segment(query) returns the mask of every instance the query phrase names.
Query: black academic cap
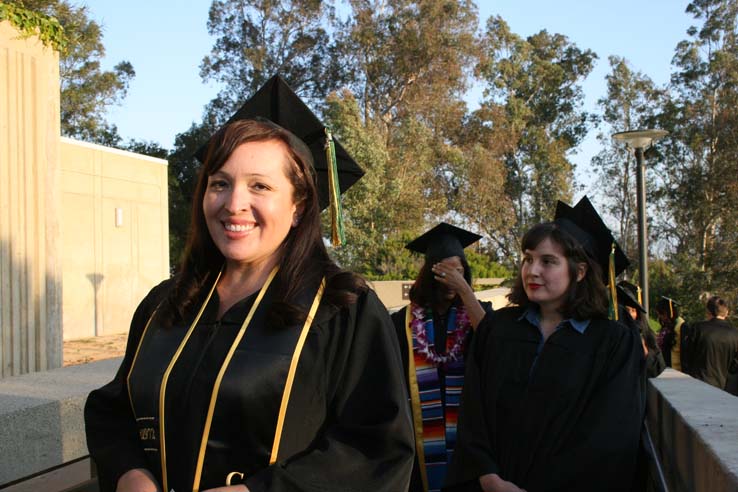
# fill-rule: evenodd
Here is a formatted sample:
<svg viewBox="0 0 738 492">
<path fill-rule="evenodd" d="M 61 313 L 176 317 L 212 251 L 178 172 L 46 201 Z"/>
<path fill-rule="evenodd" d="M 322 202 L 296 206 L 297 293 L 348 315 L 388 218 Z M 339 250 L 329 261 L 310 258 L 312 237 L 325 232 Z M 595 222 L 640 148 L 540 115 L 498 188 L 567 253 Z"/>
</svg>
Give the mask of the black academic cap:
<svg viewBox="0 0 738 492">
<path fill-rule="evenodd" d="M 226 123 L 247 119 L 267 119 L 291 132 L 303 141 L 311 151 L 317 176 L 317 185 L 321 210 L 329 206 L 329 165 L 326 154 L 326 127 L 279 75 L 273 75 Z M 344 192 L 364 175 L 364 172 L 334 137 L 335 151 L 340 193 Z M 194 155 L 203 163 L 209 142 L 201 146 Z"/>
<path fill-rule="evenodd" d="M 564 230 L 573 236 L 602 268 L 604 279 L 606 283 L 609 269 L 609 259 L 612 246 L 615 245 L 615 253 L 614 264 L 616 276 L 626 269 L 629 264 L 628 259 L 613 237 L 611 232 L 604 223 L 586 195 L 573 207 L 559 201 L 557 205 L 554 221 Z"/>
<path fill-rule="evenodd" d="M 644 313 L 646 312 L 642 305 L 638 300 L 638 287 L 631 283 L 626 281 L 619 281 L 616 287 L 617 291 L 617 299 L 620 304 L 632 307 Z"/>
<path fill-rule="evenodd" d="M 666 296 L 661 296 L 655 307 L 657 311 L 664 313 L 668 310 L 670 318 L 674 319 L 674 309 L 679 306 L 679 303 L 675 300 Z"/>
<path fill-rule="evenodd" d="M 427 259 L 438 261 L 448 257 L 457 256 L 464 258 L 464 248 L 479 240 L 482 236 L 444 222 L 443 221 L 406 245 L 406 248 L 412 251 L 424 254 Z"/>
</svg>

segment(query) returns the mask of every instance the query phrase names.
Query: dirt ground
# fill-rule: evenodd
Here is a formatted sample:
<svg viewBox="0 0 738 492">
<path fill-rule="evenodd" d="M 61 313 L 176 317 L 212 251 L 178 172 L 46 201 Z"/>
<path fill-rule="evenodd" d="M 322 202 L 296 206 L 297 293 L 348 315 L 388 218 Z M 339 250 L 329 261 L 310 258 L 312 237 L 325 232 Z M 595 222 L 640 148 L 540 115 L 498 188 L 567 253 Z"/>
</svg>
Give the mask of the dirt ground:
<svg viewBox="0 0 738 492">
<path fill-rule="evenodd" d="M 64 341 L 63 346 L 63 365 L 67 366 L 81 364 L 111 358 L 122 356 L 124 354 L 127 337 L 127 333 L 123 333 L 82 339 Z"/>
</svg>

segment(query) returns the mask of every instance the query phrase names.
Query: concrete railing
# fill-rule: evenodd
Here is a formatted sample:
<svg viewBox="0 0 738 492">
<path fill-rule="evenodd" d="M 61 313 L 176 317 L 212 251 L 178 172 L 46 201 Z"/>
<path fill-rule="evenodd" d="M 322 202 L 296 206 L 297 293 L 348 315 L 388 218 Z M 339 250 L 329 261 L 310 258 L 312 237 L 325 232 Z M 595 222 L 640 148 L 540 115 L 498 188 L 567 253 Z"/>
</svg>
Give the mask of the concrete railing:
<svg viewBox="0 0 738 492">
<path fill-rule="evenodd" d="M 0 380 L 0 492 L 15 492 L 36 490 L 59 491 L 75 486 L 90 478 L 89 464 L 83 460 L 87 455 L 83 417 L 84 401 L 89 392 L 111 380 L 120 362 L 120 358 L 8 378 Z M 648 423 L 667 478 L 670 492 L 707 492 L 738 491 L 738 398 L 671 369 L 667 369 L 659 378 L 650 380 L 648 391 Z M 56 472 L 53 481 L 47 477 Z"/>
<path fill-rule="evenodd" d="M 49 486 L 23 487 L 18 484 L 10 485 L 20 480 L 55 469 L 63 465 L 77 463 L 88 455 L 86 444 L 83 416 L 84 403 L 89 392 L 111 380 L 120 363 L 120 358 L 0 379 L 0 489 L 17 490 L 45 490 L 51 492 L 68 488 L 80 482 L 62 485 L 63 478 L 57 476 Z M 86 478 L 89 479 L 89 465 Z M 78 478 L 85 479 L 76 472 Z M 69 468 L 77 470 L 80 466 Z"/>
<path fill-rule="evenodd" d="M 655 446 L 659 454 L 670 492 L 707 492 L 738 491 L 738 398 L 673 369 L 667 369 L 660 377 L 650 380 L 648 391 L 648 422 Z"/>
</svg>

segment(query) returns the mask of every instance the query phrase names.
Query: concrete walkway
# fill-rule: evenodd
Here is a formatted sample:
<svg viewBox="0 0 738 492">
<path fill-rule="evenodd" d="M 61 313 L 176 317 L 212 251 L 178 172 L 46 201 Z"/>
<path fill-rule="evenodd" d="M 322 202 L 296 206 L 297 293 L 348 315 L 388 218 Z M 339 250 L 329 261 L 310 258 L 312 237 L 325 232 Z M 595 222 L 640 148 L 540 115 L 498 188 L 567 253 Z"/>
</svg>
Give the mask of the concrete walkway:
<svg viewBox="0 0 738 492">
<path fill-rule="evenodd" d="M 65 367 L 118 357 L 124 355 L 128 333 L 122 333 L 74 340 L 64 341 L 63 346 L 63 364 Z"/>
</svg>

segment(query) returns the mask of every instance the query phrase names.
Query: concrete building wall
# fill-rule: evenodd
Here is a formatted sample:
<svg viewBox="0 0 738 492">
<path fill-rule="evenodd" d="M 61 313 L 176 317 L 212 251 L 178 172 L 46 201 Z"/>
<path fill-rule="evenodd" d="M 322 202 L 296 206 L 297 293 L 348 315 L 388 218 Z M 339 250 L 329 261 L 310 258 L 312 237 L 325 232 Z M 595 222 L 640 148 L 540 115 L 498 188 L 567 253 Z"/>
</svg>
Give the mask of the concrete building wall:
<svg viewBox="0 0 738 492">
<path fill-rule="evenodd" d="M 415 280 L 395 280 L 391 281 L 370 281 L 369 284 L 375 291 L 380 299 L 390 312 L 397 311 L 409 303 L 408 292 L 414 281 Z M 475 292 L 478 299 L 482 301 L 492 302 L 494 309 L 500 309 L 507 305 L 507 301 L 506 296 L 509 292 L 509 288 L 503 287 L 484 290 Z M 475 279 L 475 284 L 490 285 L 498 285 L 505 279 Z"/>
<path fill-rule="evenodd" d="M 63 336 L 66 340 L 128 331 L 131 317 L 138 303 L 153 286 L 169 276 L 167 166 L 167 161 L 69 139 L 61 138 L 61 160 L 63 271 L 64 297 Z"/>
<path fill-rule="evenodd" d="M 0 23 L 0 378 L 58 367 L 62 364 L 61 311 L 61 270 L 59 168 L 59 66 L 57 53 L 41 44 L 36 37 L 24 37 L 7 20 Z"/>
</svg>

